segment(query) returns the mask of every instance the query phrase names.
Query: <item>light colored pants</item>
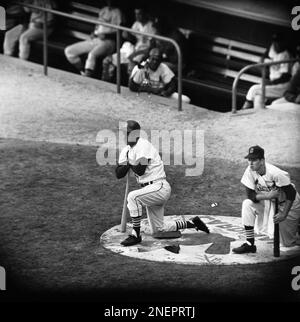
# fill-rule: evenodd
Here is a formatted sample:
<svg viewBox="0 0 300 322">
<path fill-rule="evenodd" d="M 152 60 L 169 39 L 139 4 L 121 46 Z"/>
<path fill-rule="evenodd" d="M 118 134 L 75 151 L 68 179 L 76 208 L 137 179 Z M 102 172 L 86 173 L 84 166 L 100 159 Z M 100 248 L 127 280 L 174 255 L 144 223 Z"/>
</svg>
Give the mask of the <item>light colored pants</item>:
<svg viewBox="0 0 300 322">
<path fill-rule="evenodd" d="M 111 54 L 115 51 L 115 41 L 108 39 L 102 40 L 98 38 L 91 39 L 78 42 L 65 48 L 65 55 L 69 62 L 75 65 L 81 62 L 80 56 L 84 54 L 89 54 L 85 64 L 85 69 L 94 70 L 96 65 L 97 58 L 101 56 L 104 57 Z"/>
<path fill-rule="evenodd" d="M 265 88 L 265 97 L 270 98 L 277 98 L 283 96 L 283 95 L 287 88 L 289 83 L 287 82 L 285 83 L 274 85 L 266 85 Z M 250 101 L 254 101 L 255 97 L 255 96 L 260 95 L 261 97 L 262 93 L 262 88 L 261 84 L 256 84 L 252 86 L 251 86 L 247 94 L 246 99 Z"/>
<path fill-rule="evenodd" d="M 166 180 L 161 180 L 137 190 L 131 191 L 128 195 L 128 199 L 127 197 L 128 204 L 127 204 L 131 217 L 137 217 L 142 216 L 142 207 L 145 206 L 146 208 L 147 215 L 150 228 L 152 234 L 158 231 L 176 231 L 177 227 L 175 221 L 164 223 L 164 210 L 165 204 L 170 197 L 171 193 L 171 188 L 169 184 Z"/>
<path fill-rule="evenodd" d="M 31 42 L 43 38 L 43 29 L 39 28 L 36 28 L 33 23 L 32 25 L 30 22 L 29 27 L 29 28 L 22 33 L 19 40 L 19 58 L 26 60 L 28 59 L 30 54 Z M 53 31 L 53 28 L 48 27 L 47 29 L 47 33 L 48 37 Z"/>
<path fill-rule="evenodd" d="M 280 239 L 281 244 L 287 247 L 296 245 L 297 239 L 297 234 L 300 215 L 298 210 L 297 214 L 291 210 L 285 220 L 279 223 Z M 257 220 L 261 222 L 263 221 L 264 209 L 264 203 L 263 201 L 256 203 L 253 202 L 249 199 L 245 199 L 242 204 L 242 221 L 243 225 L 255 227 L 255 221 Z M 281 205 L 278 209 L 282 209 Z"/>
<path fill-rule="evenodd" d="M 18 42 L 21 35 L 25 30 L 26 29 L 25 25 L 21 24 L 17 25 L 6 32 L 5 35 L 3 46 L 3 50 L 4 54 L 9 56 L 13 56 L 15 50 Z"/>
</svg>

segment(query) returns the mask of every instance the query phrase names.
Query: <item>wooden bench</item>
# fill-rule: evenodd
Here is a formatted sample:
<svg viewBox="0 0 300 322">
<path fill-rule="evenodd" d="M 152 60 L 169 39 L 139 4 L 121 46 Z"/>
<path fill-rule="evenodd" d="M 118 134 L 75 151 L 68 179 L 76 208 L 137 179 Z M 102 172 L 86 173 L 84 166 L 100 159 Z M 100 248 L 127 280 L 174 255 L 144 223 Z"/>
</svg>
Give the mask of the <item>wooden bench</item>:
<svg viewBox="0 0 300 322">
<path fill-rule="evenodd" d="M 266 49 L 262 47 L 242 42 L 213 35 L 191 32 L 189 36 L 189 53 L 187 71 L 183 79 L 183 87 L 187 90 L 192 89 L 200 95 L 206 91 L 214 93 L 219 92 L 226 96 L 231 95 L 233 81 L 241 69 L 247 65 L 259 62 Z M 251 85 L 260 82 L 261 71 L 259 69 L 255 70 L 251 70 L 241 76 L 241 80 L 238 87 L 238 96 L 244 96 Z"/>
</svg>

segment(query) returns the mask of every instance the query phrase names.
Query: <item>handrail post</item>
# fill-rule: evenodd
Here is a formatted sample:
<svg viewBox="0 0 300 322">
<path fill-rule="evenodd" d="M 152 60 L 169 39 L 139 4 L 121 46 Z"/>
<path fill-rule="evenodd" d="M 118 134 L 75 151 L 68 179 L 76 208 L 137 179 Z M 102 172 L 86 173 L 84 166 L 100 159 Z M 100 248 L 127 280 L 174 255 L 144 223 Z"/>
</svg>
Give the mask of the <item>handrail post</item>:
<svg viewBox="0 0 300 322">
<path fill-rule="evenodd" d="M 182 111 L 182 57 L 180 48 L 176 48 L 178 57 L 178 111 Z"/>
<path fill-rule="evenodd" d="M 262 97 L 261 108 L 265 108 L 265 94 L 266 90 L 265 92 L 266 80 L 266 66 L 263 66 L 262 69 L 262 85 L 261 83 L 262 89 Z"/>
<path fill-rule="evenodd" d="M 117 29 L 116 37 L 117 61 L 117 93 L 121 93 L 121 71 L 120 54 L 120 44 L 121 42 L 120 31 L 121 30 Z"/>
<path fill-rule="evenodd" d="M 47 22 L 47 13 L 48 12 L 44 11 L 44 17 L 43 34 L 43 57 L 44 71 L 44 75 L 48 76 L 48 45 L 47 32 L 48 34 L 47 27 L 48 29 Z"/>
<path fill-rule="evenodd" d="M 232 112 L 234 115 L 237 111 L 237 105 L 236 92 L 237 88 L 236 83 L 238 83 L 234 81 L 234 83 L 232 91 Z"/>
</svg>

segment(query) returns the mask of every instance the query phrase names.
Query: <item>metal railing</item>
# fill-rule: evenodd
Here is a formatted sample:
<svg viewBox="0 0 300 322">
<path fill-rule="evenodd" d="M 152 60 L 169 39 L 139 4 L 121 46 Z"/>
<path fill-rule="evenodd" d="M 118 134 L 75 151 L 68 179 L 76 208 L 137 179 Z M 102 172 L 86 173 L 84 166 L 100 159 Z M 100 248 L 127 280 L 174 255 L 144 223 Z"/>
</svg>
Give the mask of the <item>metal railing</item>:
<svg viewBox="0 0 300 322">
<path fill-rule="evenodd" d="M 100 22 L 99 20 L 91 18 L 87 18 L 78 16 L 55 10 L 32 5 L 27 3 L 17 2 L 19 4 L 26 7 L 43 11 L 44 15 L 43 34 L 43 56 L 44 74 L 47 75 L 48 73 L 48 47 L 47 24 L 47 14 L 49 13 L 63 17 L 80 21 L 98 25 L 100 24 L 104 26 L 116 29 L 116 38 L 117 60 L 117 78 L 116 76 L 117 93 L 121 93 L 121 75 L 120 52 L 121 38 L 120 31 L 126 31 L 132 33 L 137 34 L 164 41 L 171 43 L 175 48 L 177 52 L 178 58 L 178 65 L 177 63 L 178 73 L 177 77 L 178 81 L 178 111 L 182 111 L 182 53 L 180 48 L 177 42 L 170 38 L 153 34 L 146 33 L 133 30 L 129 28 L 104 22 Z"/>
<path fill-rule="evenodd" d="M 290 60 L 285 60 L 273 62 L 268 62 L 252 64 L 246 66 L 240 70 L 238 74 L 235 78 L 232 87 L 232 113 L 236 113 L 237 111 L 237 88 L 238 82 L 242 74 L 243 74 L 248 70 L 254 68 L 258 68 L 262 67 L 262 71 L 261 72 L 262 76 L 262 80 L 261 84 L 262 92 L 261 97 L 262 95 L 262 104 L 263 104 L 262 108 L 266 107 L 265 106 L 265 100 L 266 72 L 266 68 L 270 66 L 275 65 L 286 63 L 293 63 L 297 61 L 299 61 L 299 59 L 288 59 Z"/>
</svg>

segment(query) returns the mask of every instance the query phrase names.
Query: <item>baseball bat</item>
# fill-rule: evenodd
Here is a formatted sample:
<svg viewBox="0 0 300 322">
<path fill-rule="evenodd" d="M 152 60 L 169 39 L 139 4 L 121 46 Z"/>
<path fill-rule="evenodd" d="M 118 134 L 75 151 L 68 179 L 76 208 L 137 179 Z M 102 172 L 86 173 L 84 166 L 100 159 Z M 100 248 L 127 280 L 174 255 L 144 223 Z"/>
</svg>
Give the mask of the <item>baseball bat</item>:
<svg viewBox="0 0 300 322">
<path fill-rule="evenodd" d="M 273 253 L 274 257 L 280 257 L 280 244 L 279 227 L 279 223 L 275 223 L 274 226 L 274 230 L 273 247 Z M 278 200 L 276 197 L 275 202 L 275 214 L 279 213 L 278 212 Z"/>
<path fill-rule="evenodd" d="M 123 205 L 121 221 L 121 232 L 126 232 L 127 216 L 127 199 L 129 187 L 129 171 L 126 176 L 126 185 L 124 198 Z"/>
</svg>

